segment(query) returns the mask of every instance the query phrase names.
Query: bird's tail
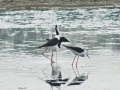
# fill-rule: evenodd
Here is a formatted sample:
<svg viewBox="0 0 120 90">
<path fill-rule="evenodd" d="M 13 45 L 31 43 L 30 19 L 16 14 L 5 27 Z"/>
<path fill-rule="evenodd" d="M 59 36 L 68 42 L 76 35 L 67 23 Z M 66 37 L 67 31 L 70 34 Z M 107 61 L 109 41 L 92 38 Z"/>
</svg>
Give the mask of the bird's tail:
<svg viewBox="0 0 120 90">
<path fill-rule="evenodd" d="M 38 48 L 42 48 L 42 46 L 37 46 L 39 47 L 35 47 Z"/>
<path fill-rule="evenodd" d="M 66 47 L 68 46 L 64 45 L 62 46 Z"/>
<path fill-rule="evenodd" d="M 63 46 L 69 49 L 71 47 L 64 45 Z"/>
<path fill-rule="evenodd" d="M 51 40 L 47 38 L 46 40 L 48 41 Z"/>
</svg>

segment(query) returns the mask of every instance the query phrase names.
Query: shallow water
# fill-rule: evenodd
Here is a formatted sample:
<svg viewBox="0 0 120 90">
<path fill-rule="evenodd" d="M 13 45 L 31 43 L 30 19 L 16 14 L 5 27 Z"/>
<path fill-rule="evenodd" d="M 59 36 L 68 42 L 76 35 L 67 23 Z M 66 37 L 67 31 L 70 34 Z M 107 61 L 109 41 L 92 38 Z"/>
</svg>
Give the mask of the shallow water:
<svg viewBox="0 0 120 90">
<path fill-rule="evenodd" d="M 120 70 L 119 72 L 120 66 L 120 54 L 119 56 L 120 50 L 120 9 L 114 8 L 116 9 L 108 9 L 100 8 L 90 9 L 86 8 L 80 9 L 81 8 L 66 9 L 62 9 L 56 8 L 52 10 L 40 11 L 35 10 L 26 11 L 28 10 L 16 11 L 8 11 L 0 12 L 0 69 L 0 90 L 18 90 L 22 89 L 29 90 L 40 90 L 42 87 L 42 90 L 48 90 L 51 88 L 44 82 L 38 78 L 46 78 L 42 71 L 46 68 L 45 72 L 46 76 L 50 76 L 51 70 L 50 61 L 44 57 L 40 53 L 45 49 L 36 49 L 36 47 L 45 43 L 47 38 L 49 38 L 51 31 L 53 35 L 55 34 L 54 29 L 55 25 L 57 24 L 59 28 L 60 34 L 68 38 L 73 45 L 79 46 L 87 50 L 89 55 L 91 59 L 90 60 L 86 57 L 84 58 L 80 57 L 79 64 L 78 63 L 80 73 L 89 73 L 89 77 L 87 81 L 86 81 L 81 85 L 77 86 L 63 87 L 62 90 L 71 90 L 75 89 L 90 90 L 119 90 L 120 80 Z M 72 70 L 71 65 L 74 55 L 70 51 L 63 47 L 62 49 L 58 49 L 58 63 L 60 64 L 63 75 L 63 77 L 69 77 L 74 76 L 74 72 Z M 49 50 L 46 54 L 50 56 L 51 54 Z"/>
</svg>

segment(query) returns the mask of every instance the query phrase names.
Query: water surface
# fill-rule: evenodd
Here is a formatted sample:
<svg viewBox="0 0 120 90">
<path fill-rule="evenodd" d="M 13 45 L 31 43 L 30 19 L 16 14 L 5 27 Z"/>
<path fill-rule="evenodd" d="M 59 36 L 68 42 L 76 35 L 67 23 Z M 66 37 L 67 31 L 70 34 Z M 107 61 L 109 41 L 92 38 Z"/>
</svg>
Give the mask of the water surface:
<svg viewBox="0 0 120 90">
<path fill-rule="evenodd" d="M 77 89 L 88 90 L 119 90 L 120 80 L 120 70 L 119 72 L 120 66 L 120 54 L 119 56 L 120 50 L 120 9 L 115 8 L 113 9 L 98 8 L 92 9 L 85 8 L 83 9 L 78 8 L 68 9 L 64 9 L 54 8 L 56 9 L 43 11 L 35 10 L 9 11 L 0 12 L 0 69 L 0 89 L 5 90 L 17 90 L 22 89 L 33 90 L 38 90 L 44 85 L 46 88 L 42 90 L 46 90 L 51 89 L 48 85 L 39 79 L 37 77 L 45 77 L 42 71 L 45 68 L 47 68 L 45 72 L 49 77 L 50 75 L 51 69 L 50 65 L 50 61 L 48 60 L 39 53 L 45 49 L 36 49 L 36 47 L 45 43 L 47 38 L 49 38 L 51 32 L 55 35 L 54 29 L 55 25 L 58 25 L 61 36 L 64 36 L 69 39 L 72 44 L 73 45 L 81 47 L 87 50 L 89 55 L 91 59 L 89 60 L 87 57 L 83 58 L 81 57 L 78 64 L 80 73 L 86 73 L 90 72 L 88 80 L 80 86 L 68 87 L 62 89 L 69 90 Z M 66 49 L 67 48 L 61 47 L 63 48 L 58 50 L 58 61 L 61 66 L 63 74 L 63 77 L 69 77 L 69 75 L 73 76 L 74 74 L 71 68 L 71 64 L 74 57 L 73 53 Z M 49 50 L 46 54 L 50 56 L 51 54 Z"/>
</svg>

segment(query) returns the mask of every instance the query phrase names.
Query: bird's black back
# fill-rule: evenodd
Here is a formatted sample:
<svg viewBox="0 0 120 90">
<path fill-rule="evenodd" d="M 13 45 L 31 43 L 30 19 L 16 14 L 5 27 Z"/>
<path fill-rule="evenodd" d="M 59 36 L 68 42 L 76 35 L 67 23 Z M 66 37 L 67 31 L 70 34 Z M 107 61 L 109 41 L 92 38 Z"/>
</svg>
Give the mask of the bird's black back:
<svg viewBox="0 0 120 90">
<path fill-rule="evenodd" d="M 73 50 L 80 53 L 85 51 L 83 49 L 79 47 L 75 47 L 63 45 L 64 46 L 69 49 L 72 50 Z"/>
<path fill-rule="evenodd" d="M 58 44 L 59 40 L 56 38 L 54 38 L 50 40 L 46 43 L 41 46 L 40 46 L 37 48 L 46 47 L 53 46 L 57 44 Z"/>
</svg>

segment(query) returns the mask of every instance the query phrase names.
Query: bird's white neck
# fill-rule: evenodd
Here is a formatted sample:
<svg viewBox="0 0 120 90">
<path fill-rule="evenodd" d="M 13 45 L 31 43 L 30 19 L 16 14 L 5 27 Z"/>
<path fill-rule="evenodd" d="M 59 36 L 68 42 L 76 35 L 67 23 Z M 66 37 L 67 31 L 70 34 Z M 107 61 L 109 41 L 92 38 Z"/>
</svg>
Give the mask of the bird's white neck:
<svg viewBox="0 0 120 90">
<path fill-rule="evenodd" d="M 55 38 L 58 38 L 56 39 L 60 40 L 60 36 L 58 35 L 56 35 Z"/>
</svg>

